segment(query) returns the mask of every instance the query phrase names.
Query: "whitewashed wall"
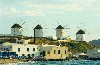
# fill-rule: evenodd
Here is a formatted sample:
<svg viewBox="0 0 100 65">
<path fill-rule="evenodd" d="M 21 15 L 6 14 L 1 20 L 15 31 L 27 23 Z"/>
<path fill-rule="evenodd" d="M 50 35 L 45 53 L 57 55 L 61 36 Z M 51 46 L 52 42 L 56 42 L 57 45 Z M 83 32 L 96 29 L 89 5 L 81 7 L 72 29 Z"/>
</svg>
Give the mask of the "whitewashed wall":
<svg viewBox="0 0 100 65">
<path fill-rule="evenodd" d="M 35 29 L 35 37 L 43 37 L 43 30 L 41 29 Z"/>
<path fill-rule="evenodd" d="M 13 45 L 12 47 L 12 51 L 13 51 L 17 52 L 15 53 L 19 55 L 17 56 L 22 56 L 22 54 L 25 54 L 26 57 L 28 54 L 32 55 L 30 54 L 34 54 L 35 57 L 40 55 L 40 46 L 38 45 L 28 45 L 30 44 L 26 45 L 18 44 L 17 45 Z M 18 52 L 18 48 L 20 48 L 20 52 Z M 27 51 L 27 48 L 29 48 L 29 51 Z M 33 51 L 33 48 L 35 48 L 35 51 Z"/>
<path fill-rule="evenodd" d="M 11 28 L 11 36 L 15 36 L 22 35 L 22 30 L 18 28 Z"/>
<path fill-rule="evenodd" d="M 59 38 L 63 37 L 64 35 L 64 29 L 56 29 L 56 37 Z"/>
<path fill-rule="evenodd" d="M 85 41 L 85 34 L 77 34 L 76 37 L 76 41 Z"/>
</svg>

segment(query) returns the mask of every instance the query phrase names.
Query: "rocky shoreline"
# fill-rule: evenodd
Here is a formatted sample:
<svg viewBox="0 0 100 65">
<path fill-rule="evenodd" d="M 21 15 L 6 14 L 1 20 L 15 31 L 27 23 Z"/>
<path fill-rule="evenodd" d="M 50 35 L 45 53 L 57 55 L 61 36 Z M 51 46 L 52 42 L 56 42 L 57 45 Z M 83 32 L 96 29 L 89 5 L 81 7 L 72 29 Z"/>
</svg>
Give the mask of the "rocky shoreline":
<svg viewBox="0 0 100 65">
<path fill-rule="evenodd" d="M 20 62 L 24 62 L 24 60 L 22 58 L 21 60 L 15 59 L 0 59 L 0 64 L 7 63 L 15 63 Z"/>
<path fill-rule="evenodd" d="M 23 62 L 36 61 L 63 61 L 68 60 L 66 61 L 73 60 L 83 60 L 81 59 L 77 59 L 73 58 L 75 59 L 69 59 L 61 60 L 63 59 L 53 60 L 54 59 L 48 60 L 43 60 L 45 59 L 38 60 L 26 59 L 0 59 L 0 64 L 11 63 L 13 63 Z M 91 59 L 83 59 L 86 60 L 100 60 L 100 57 L 99 59 L 95 59 L 93 58 Z"/>
</svg>

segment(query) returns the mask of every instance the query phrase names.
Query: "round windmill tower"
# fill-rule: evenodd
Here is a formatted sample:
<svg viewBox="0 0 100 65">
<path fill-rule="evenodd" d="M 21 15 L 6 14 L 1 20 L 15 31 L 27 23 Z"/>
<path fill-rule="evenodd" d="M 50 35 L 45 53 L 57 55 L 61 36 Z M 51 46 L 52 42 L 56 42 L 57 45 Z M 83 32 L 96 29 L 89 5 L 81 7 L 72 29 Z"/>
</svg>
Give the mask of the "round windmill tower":
<svg viewBox="0 0 100 65">
<path fill-rule="evenodd" d="M 34 29 L 34 36 L 37 37 L 43 37 L 43 27 L 42 29 L 41 25 L 38 24 Z"/>
<path fill-rule="evenodd" d="M 11 36 L 15 36 L 22 35 L 22 33 L 21 28 L 22 28 L 19 24 L 15 23 L 11 28 Z"/>
<path fill-rule="evenodd" d="M 64 26 L 63 28 L 60 24 L 56 29 L 56 37 L 59 39 L 64 36 Z"/>
<path fill-rule="evenodd" d="M 81 42 L 85 41 L 85 31 L 84 31 L 80 29 L 76 34 L 76 41 Z"/>
</svg>

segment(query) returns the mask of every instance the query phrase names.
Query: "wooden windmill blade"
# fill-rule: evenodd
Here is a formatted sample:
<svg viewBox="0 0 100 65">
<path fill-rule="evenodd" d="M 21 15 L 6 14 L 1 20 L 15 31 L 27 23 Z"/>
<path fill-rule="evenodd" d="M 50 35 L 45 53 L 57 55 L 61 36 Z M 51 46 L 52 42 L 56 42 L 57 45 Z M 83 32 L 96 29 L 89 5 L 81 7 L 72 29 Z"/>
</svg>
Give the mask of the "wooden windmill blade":
<svg viewBox="0 0 100 65">
<path fill-rule="evenodd" d="M 64 28 L 65 29 L 69 29 L 71 28 L 66 28 L 67 25 L 63 26 Z"/>
<path fill-rule="evenodd" d="M 81 28 L 77 26 L 80 30 L 81 30 Z"/>
<path fill-rule="evenodd" d="M 83 31 L 86 32 L 86 29 Z"/>
<path fill-rule="evenodd" d="M 68 25 L 63 26 L 66 27 Z"/>
<path fill-rule="evenodd" d="M 49 29 L 47 28 L 42 28 L 45 29 Z"/>
<path fill-rule="evenodd" d="M 25 24 L 27 22 L 25 21 L 21 26 Z"/>
<path fill-rule="evenodd" d="M 24 32 L 22 28 L 20 31 L 23 32 Z"/>
<path fill-rule="evenodd" d="M 57 21 L 58 26 L 59 24 L 59 22 Z"/>
<path fill-rule="evenodd" d="M 86 34 L 90 34 L 91 33 L 87 32 L 86 28 L 84 31 Z"/>
<path fill-rule="evenodd" d="M 26 22 L 25 20 L 24 24 L 23 22 L 21 26 L 25 24 Z M 23 29 L 25 28 L 22 28 L 21 31 L 24 32 Z M 21 19 L 21 21 L 22 21 L 22 20 Z"/>
<path fill-rule="evenodd" d="M 63 28 L 66 29 L 71 29 L 69 28 Z"/>
<path fill-rule="evenodd" d="M 57 28 L 53 28 L 51 29 L 55 29 Z"/>
</svg>

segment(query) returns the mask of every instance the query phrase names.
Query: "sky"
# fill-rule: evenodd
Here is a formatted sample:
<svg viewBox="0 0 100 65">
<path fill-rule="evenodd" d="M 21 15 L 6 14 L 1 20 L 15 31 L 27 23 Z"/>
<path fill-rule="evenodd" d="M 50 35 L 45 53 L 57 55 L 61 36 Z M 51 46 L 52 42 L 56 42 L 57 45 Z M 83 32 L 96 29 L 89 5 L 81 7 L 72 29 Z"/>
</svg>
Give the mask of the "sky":
<svg viewBox="0 0 100 65">
<path fill-rule="evenodd" d="M 65 29 L 65 36 L 69 36 L 73 39 L 77 38 L 76 37 L 76 33 L 81 27 L 81 29 L 86 31 L 86 40 L 89 41 L 97 39 L 100 39 L 100 30 L 99 32 L 100 26 L 100 0 L 0 0 L 0 34 L 10 34 L 11 32 L 11 26 L 16 23 L 20 24 L 20 25 L 24 23 L 25 21 L 27 22 L 23 25 L 22 26 L 23 31 L 23 35 L 28 36 L 34 36 L 33 29 L 37 24 L 40 24 L 44 29 L 43 28 L 44 34 L 44 36 L 55 36 L 56 30 L 55 32 L 55 28 L 59 25 L 61 25 L 65 27 L 66 28 L 71 28 L 69 29 Z"/>
</svg>

